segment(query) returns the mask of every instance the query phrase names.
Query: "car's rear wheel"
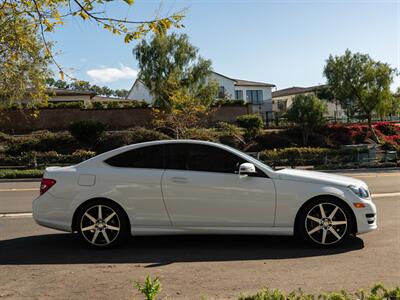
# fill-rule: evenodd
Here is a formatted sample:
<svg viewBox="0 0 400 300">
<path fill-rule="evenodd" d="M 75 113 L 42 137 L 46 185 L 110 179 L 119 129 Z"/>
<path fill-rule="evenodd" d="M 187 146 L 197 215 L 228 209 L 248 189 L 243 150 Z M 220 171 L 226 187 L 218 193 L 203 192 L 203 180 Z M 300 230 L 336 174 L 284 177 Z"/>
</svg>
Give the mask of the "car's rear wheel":
<svg viewBox="0 0 400 300">
<path fill-rule="evenodd" d="M 83 241 L 89 245 L 98 248 L 106 248 L 113 247 L 120 244 L 126 240 L 129 232 L 129 224 L 125 214 L 120 207 L 110 202 L 99 201 L 99 202 L 90 203 L 82 208 L 78 216 L 78 223 L 77 225 L 79 234 Z"/>
<path fill-rule="evenodd" d="M 337 246 L 344 242 L 352 231 L 353 222 L 351 213 L 350 213 L 348 208 L 341 200 L 330 198 L 318 199 L 307 204 L 300 213 L 297 224 L 300 237 L 305 240 L 321 247 L 330 247 Z"/>
</svg>

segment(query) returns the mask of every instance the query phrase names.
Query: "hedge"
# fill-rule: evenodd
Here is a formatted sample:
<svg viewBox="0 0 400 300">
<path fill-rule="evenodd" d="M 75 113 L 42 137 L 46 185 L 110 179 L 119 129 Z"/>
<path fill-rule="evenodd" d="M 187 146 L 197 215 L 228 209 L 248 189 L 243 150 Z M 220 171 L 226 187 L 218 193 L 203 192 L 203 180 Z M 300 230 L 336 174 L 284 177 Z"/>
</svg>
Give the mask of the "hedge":
<svg viewBox="0 0 400 300">
<path fill-rule="evenodd" d="M 0 169 L 0 179 L 6 179 L 25 178 L 41 178 L 43 175 L 43 170 L 41 169 L 29 169 L 25 170 L 11 169 Z"/>
<path fill-rule="evenodd" d="M 265 150 L 260 153 L 260 159 L 267 164 L 272 166 L 283 165 L 295 166 L 312 165 L 324 165 L 338 163 L 340 164 L 345 163 L 358 162 L 358 155 L 367 153 L 369 149 L 339 149 L 317 148 L 283 148 L 285 149 L 269 150 Z"/>
<path fill-rule="evenodd" d="M 171 139 L 169 136 L 158 131 L 144 128 L 145 127 L 135 127 L 130 129 L 122 131 L 116 131 L 114 132 L 110 131 L 105 133 L 100 139 L 95 148 L 97 153 L 101 153 L 123 146 L 131 144 L 150 141 Z"/>
<path fill-rule="evenodd" d="M 0 144 L 4 145 L 5 149 L 5 153 L 8 155 L 20 156 L 25 152 L 34 152 L 32 151 L 41 152 L 55 151 L 63 154 L 70 154 L 79 149 L 79 145 L 75 138 L 71 136 L 68 132 L 59 132 L 55 133 L 48 131 L 44 130 L 35 132 L 29 135 L 21 136 L 12 136 L 8 139 L 3 141 L 3 143 L 0 139 Z"/>
<path fill-rule="evenodd" d="M 97 101 L 89 102 L 89 105 L 85 106 L 84 102 L 82 101 L 48 102 L 38 102 L 26 104 L 18 103 L 14 103 L 8 106 L 8 110 L 13 110 L 30 109 L 34 110 L 47 109 L 70 108 L 87 109 L 101 109 L 124 108 L 142 108 L 149 107 L 148 103 L 144 101 L 132 100 L 111 100 L 109 101 Z"/>
<path fill-rule="evenodd" d="M 54 151 L 37 153 L 34 152 L 26 153 L 20 156 L 12 156 L 0 155 L 0 166 L 33 166 L 36 160 L 36 165 L 41 166 L 47 165 L 62 164 L 76 164 L 92 157 L 95 156 L 95 152 L 82 150 L 78 150 L 71 154 L 60 154 Z"/>
</svg>

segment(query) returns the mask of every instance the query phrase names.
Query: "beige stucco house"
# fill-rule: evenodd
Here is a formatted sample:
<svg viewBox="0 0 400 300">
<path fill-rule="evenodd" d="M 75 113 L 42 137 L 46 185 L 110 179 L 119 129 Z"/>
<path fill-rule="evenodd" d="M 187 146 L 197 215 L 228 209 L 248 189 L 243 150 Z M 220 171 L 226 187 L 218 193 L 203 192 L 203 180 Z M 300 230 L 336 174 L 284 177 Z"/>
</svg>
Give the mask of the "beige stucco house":
<svg viewBox="0 0 400 300">
<path fill-rule="evenodd" d="M 282 116 L 291 106 L 295 97 L 298 95 L 316 94 L 318 90 L 327 87 L 327 85 L 316 85 L 318 86 L 304 87 L 292 87 L 284 89 L 279 90 L 272 92 L 272 110 L 275 117 Z M 345 118 L 345 112 L 339 103 L 327 101 L 327 110 L 326 117 L 334 119 L 341 118 Z"/>
</svg>

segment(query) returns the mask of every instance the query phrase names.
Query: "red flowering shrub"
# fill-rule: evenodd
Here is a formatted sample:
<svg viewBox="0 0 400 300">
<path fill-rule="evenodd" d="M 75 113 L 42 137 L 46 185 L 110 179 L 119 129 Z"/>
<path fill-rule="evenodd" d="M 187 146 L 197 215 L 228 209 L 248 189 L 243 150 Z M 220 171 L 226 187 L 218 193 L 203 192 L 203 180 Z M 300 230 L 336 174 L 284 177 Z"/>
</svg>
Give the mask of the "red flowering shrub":
<svg viewBox="0 0 400 300">
<path fill-rule="evenodd" d="M 323 133 L 328 140 L 328 144 L 334 145 L 335 146 L 339 145 L 352 144 L 357 144 L 364 143 L 366 139 L 371 137 L 371 134 L 366 125 L 348 125 L 336 124 L 334 125 L 329 125 L 324 128 Z"/>
<path fill-rule="evenodd" d="M 397 124 L 389 122 L 381 122 L 374 124 L 374 128 L 381 133 L 386 136 L 392 136 L 400 134 L 400 124 Z"/>
</svg>

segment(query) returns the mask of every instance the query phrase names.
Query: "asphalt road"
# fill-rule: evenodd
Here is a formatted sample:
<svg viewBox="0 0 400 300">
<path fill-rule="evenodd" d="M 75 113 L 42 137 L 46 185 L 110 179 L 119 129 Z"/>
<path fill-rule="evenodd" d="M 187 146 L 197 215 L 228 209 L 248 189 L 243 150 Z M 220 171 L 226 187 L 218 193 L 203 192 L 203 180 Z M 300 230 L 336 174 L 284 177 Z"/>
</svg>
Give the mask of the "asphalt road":
<svg viewBox="0 0 400 300">
<path fill-rule="evenodd" d="M 254 292 L 263 287 L 279 288 L 287 291 L 300 287 L 305 291 L 314 293 L 344 289 L 355 291 L 361 288 L 367 288 L 378 282 L 391 286 L 400 285 L 400 172 L 386 173 L 347 174 L 366 181 L 376 196 L 374 200 L 378 209 L 378 230 L 352 239 L 340 248 L 323 250 L 296 243 L 291 237 L 239 236 L 209 236 L 141 237 L 133 238 L 124 248 L 108 250 L 94 250 L 84 247 L 75 236 L 40 227 L 29 217 L 0 217 L 0 299 L 92 299 L 131 299 L 135 296 L 140 299 L 132 284 L 134 280 L 143 280 L 147 274 L 160 277 L 163 287 L 160 299 L 200 299 L 203 295 L 210 299 L 235 299 L 242 293 Z M 39 183 L 0 183 L 0 212 L 29 212 L 31 201 L 39 191 L 22 189 L 36 189 Z"/>
</svg>

